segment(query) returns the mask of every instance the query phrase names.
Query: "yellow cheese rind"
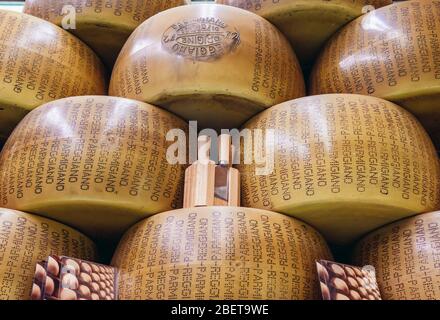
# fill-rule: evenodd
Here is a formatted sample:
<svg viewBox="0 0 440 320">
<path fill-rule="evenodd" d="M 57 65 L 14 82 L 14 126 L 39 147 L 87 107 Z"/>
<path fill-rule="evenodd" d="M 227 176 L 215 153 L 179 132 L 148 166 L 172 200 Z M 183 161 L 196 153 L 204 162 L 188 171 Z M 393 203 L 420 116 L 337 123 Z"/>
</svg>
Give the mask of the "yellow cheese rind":
<svg viewBox="0 0 440 320">
<path fill-rule="evenodd" d="M 437 149 L 440 151 L 440 109 L 438 103 L 440 95 L 440 65 L 439 60 L 440 53 L 438 35 L 440 31 L 440 2 L 436 0 L 416 0 L 400 2 L 377 10 L 355 20 L 339 32 L 334 38 L 330 40 L 317 62 L 312 73 L 310 90 L 311 94 L 336 93 L 351 93 L 366 94 L 392 101 L 410 111 L 419 119 L 433 139 Z"/>
<path fill-rule="evenodd" d="M 295 219 L 272 212 L 248 208 L 228 207 L 201 207 L 171 211 L 159 214 L 145 220 L 131 228 L 122 239 L 113 258 L 112 265 L 118 268 L 119 299 L 126 300 L 137 299 L 141 300 L 188 299 L 216 300 L 223 299 L 243 300 L 294 299 L 320 299 L 319 287 L 316 269 L 316 259 L 332 258 L 330 252 L 322 237 L 312 228 L 306 224 Z"/>
<path fill-rule="evenodd" d="M 340 244 L 346 244 L 374 229 L 399 219 L 423 212 L 440 209 L 440 168 L 436 152 L 426 132 L 411 114 L 394 104 L 375 97 L 343 94 L 329 94 L 298 99 L 275 106 L 254 117 L 243 127 L 247 129 L 274 129 L 275 138 L 274 145 L 274 172 L 265 176 L 256 176 L 255 164 L 251 165 L 242 164 L 238 166 L 242 176 L 242 205 L 253 207 L 289 214 L 310 224 L 319 230 L 329 241 Z"/>
<path fill-rule="evenodd" d="M 65 255 L 91 261 L 95 260 L 97 256 L 95 245 L 90 239 L 77 231 L 59 223 L 45 218 L 9 209 L 0 208 L 0 300 L 25 300 L 30 299 L 32 283 L 35 272 L 36 263 L 46 259 L 50 255 Z"/>
<path fill-rule="evenodd" d="M 237 127 L 257 113 L 272 105 L 305 95 L 304 79 L 295 55 L 284 36 L 266 20 L 252 13 L 229 6 L 210 4 L 195 4 L 171 9 L 151 17 L 135 30 L 121 52 L 112 74 L 110 89 L 110 95 L 125 97 L 147 102 L 163 107 L 188 120 L 197 120 L 200 127 L 221 128 Z M 194 45 L 194 32 L 201 44 Z"/>
<path fill-rule="evenodd" d="M 150 17 L 160 12 L 173 7 L 186 4 L 187 0 L 145 1 L 119 0 L 108 0 L 104 2 L 97 0 L 26 0 L 23 12 L 47 20 L 61 27 L 65 19 L 65 14 L 63 14 L 63 7 L 67 5 L 73 6 L 76 10 L 76 28 L 68 30 L 90 46 L 103 60 L 107 66 L 111 69 L 122 47 L 127 39 L 137 26 Z"/>
<path fill-rule="evenodd" d="M 420 215 L 397 222 L 375 231 L 364 238 L 358 244 L 354 253 L 354 262 L 359 265 L 372 265 L 376 270 L 376 275 L 383 300 L 440 300 L 440 281 L 439 277 L 440 265 L 440 212 L 433 212 Z"/>
<path fill-rule="evenodd" d="M 336 32 L 347 23 L 360 16 L 364 13 L 367 5 L 377 8 L 393 3 L 391 0 L 370 1 L 366 0 L 284 0 L 271 1 L 250 0 L 216 0 L 216 3 L 230 5 L 251 11 L 263 17 L 272 23 L 285 35 L 292 45 L 302 65 L 305 69 L 309 69 L 327 40 Z"/>
<path fill-rule="evenodd" d="M 68 96 L 106 93 L 105 71 L 102 64 L 94 52 L 74 36 L 46 21 L 22 13 L 0 10 L 0 137 L 7 137 L 26 113 L 44 103 Z"/>
<path fill-rule="evenodd" d="M 100 96 L 83 96 L 63 99 L 42 106 L 31 112 L 20 124 L 9 139 L 0 156 L 0 205 L 10 208 L 40 214 L 68 224 L 89 235 L 103 239 L 115 238 L 135 223 L 149 215 L 181 207 L 184 169 L 183 165 L 171 165 L 167 162 L 166 154 L 169 143 L 165 140 L 167 132 L 171 129 L 187 130 L 187 126 L 182 120 L 171 114 L 158 108 L 141 102 L 120 98 Z"/>
</svg>

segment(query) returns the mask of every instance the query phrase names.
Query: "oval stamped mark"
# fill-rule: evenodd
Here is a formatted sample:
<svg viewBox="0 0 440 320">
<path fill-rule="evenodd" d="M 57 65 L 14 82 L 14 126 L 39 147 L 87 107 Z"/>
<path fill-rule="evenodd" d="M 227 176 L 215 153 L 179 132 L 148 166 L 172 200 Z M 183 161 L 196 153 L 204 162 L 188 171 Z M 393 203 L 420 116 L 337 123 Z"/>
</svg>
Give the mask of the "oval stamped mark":
<svg viewBox="0 0 440 320">
<path fill-rule="evenodd" d="M 230 29 L 221 19 L 210 17 L 199 17 L 191 20 L 187 20 L 176 23 L 169 27 L 164 33 L 162 37 L 162 45 L 168 51 L 177 55 L 196 61 L 210 61 L 215 60 L 233 51 L 240 43 L 240 33 L 236 30 Z"/>
</svg>

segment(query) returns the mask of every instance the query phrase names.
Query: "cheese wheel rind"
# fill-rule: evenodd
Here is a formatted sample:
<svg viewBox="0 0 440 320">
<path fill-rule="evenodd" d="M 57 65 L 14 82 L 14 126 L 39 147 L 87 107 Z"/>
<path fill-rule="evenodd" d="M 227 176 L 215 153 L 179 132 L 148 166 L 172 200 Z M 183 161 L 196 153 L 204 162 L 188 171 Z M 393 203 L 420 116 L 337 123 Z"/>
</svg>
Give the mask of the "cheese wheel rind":
<svg viewBox="0 0 440 320">
<path fill-rule="evenodd" d="M 173 7 L 186 4 L 187 0 L 145 1 L 119 0 L 108 0 L 104 2 L 96 0 L 26 0 L 24 7 L 24 12 L 31 15 L 47 20 L 59 26 L 70 26 L 66 20 L 66 16 L 63 12 L 63 7 L 69 5 L 75 7 L 75 29 L 66 29 L 89 45 L 103 60 L 108 67 L 112 68 L 120 51 L 130 34 L 144 21 L 155 14 Z M 68 12 L 67 7 L 64 12 Z"/>
<path fill-rule="evenodd" d="M 376 270 L 376 276 L 383 300 L 440 300 L 440 281 L 439 277 L 440 267 L 440 211 L 419 215 L 394 223 L 379 229 L 366 236 L 357 244 L 354 254 L 354 262 L 359 265 L 372 265 Z"/>
<path fill-rule="evenodd" d="M 101 94 L 106 94 L 106 77 L 104 67 L 94 52 L 78 39 L 65 31 L 44 20 L 28 15 L 12 11 L 0 10 L 0 80 L 0 137 L 7 137 L 26 113 L 44 103 L 61 98 L 74 95 Z"/>
<path fill-rule="evenodd" d="M 342 27 L 354 19 L 362 15 L 366 9 L 370 10 L 374 8 L 378 8 L 392 3 L 392 0 L 381 0 L 377 1 L 361 0 L 282 0 L 272 1 L 250 0 L 216 0 L 216 3 L 230 5 L 251 11 L 263 17 L 272 23 L 285 35 L 292 45 L 302 65 L 306 69 L 312 67 L 314 61 L 327 40 Z"/>
<path fill-rule="evenodd" d="M 272 212 L 256 209 L 232 207 L 199 207 L 165 212 L 146 219 L 133 227 L 124 235 L 113 257 L 112 265 L 118 269 L 119 299 L 125 300 L 140 299 L 168 300 L 203 299 L 263 300 L 274 299 L 319 299 L 320 295 L 315 260 L 332 256 L 321 235 L 308 225 L 295 219 Z"/>
<path fill-rule="evenodd" d="M 376 10 L 357 19 L 349 24 L 330 40 L 317 61 L 311 76 L 310 94 L 339 93 L 353 93 L 371 95 L 391 101 L 407 109 L 417 117 L 433 139 L 438 151 L 440 151 L 440 109 L 438 105 L 438 100 L 440 96 L 440 44 L 437 35 L 440 31 L 440 0 L 416 0 L 412 1 L 404 1 Z"/>
<path fill-rule="evenodd" d="M 331 242 L 345 244 L 380 226 L 419 213 L 440 209 L 440 166 L 434 147 L 426 132 L 413 116 L 397 105 L 375 97 L 343 94 L 330 94 L 293 100 L 268 109 L 250 120 L 243 128 L 252 131 L 274 129 L 274 170 L 268 175 L 256 176 L 256 165 L 242 164 L 237 166 L 242 176 L 242 202 L 244 206 L 264 209 L 289 214 L 314 226 Z M 270 165 L 270 156 L 265 162 Z"/>
<path fill-rule="evenodd" d="M 32 111 L 20 124 L 9 139 L 0 155 L 0 204 L 5 207 L 44 215 L 72 226 L 91 236 L 98 236 L 102 239 L 115 238 L 135 223 L 149 215 L 180 207 L 182 200 L 184 165 L 170 165 L 167 160 L 167 146 L 166 135 L 170 129 L 180 129 L 185 133 L 188 127 L 182 120 L 159 108 L 140 102 L 121 98 L 100 96 L 83 96 L 63 99 L 46 104 Z"/>
<path fill-rule="evenodd" d="M 45 218 L 9 209 L 0 208 L 0 300 L 25 300 L 30 298 L 32 283 L 35 272 L 36 263 L 46 259 L 50 255 L 61 255 L 74 256 L 86 260 L 95 260 L 97 256 L 95 244 L 88 238 L 77 231 L 59 223 Z"/>
<path fill-rule="evenodd" d="M 125 97 L 147 102 L 165 108 L 187 120 L 197 120 L 200 127 L 217 129 L 238 127 L 255 114 L 274 104 L 305 95 L 305 86 L 301 70 L 295 55 L 284 36 L 266 20 L 250 12 L 229 6 L 210 4 L 195 4 L 170 9 L 152 17 L 139 26 L 130 37 L 121 52 L 112 74 L 110 89 L 110 95 Z M 202 44 L 194 44 L 195 38 Z"/>
</svg>

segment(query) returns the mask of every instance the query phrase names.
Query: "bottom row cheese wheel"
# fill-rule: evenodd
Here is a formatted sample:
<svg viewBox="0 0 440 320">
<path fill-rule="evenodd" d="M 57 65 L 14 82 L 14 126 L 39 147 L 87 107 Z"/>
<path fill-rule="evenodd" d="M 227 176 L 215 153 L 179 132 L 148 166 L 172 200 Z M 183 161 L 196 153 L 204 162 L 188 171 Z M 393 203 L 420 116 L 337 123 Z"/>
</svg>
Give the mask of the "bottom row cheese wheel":
<svg viewBox="0 0 440 320">
<path fill-rule="evenodd" d="M 17 211 L 0 208 L 0 300 L 20 300 L 29 299 L 35 270 L 36 263 L 47 258 L 50 255 L 63 255 L 72 256 L 88 260 L 93 260 L 97 257 L 95 245 L 92 241 L 82 234 L 71 228 L 45 218 Z"/>
<path fill-rule="evenodd" d="M 141 299 L 155 300 L 208 299 L 249 299 L 256 300 L 279 299 L 319 299 L 320 295 L 315 260 L 320 259 L 331 259 L 331 254 L 323 238 L 312 228 L 306 224 L 292 218 L 268 211 L 256 209 L 232 207 L 205 207 L 177 210 L 163 213 L 144 220 L 130 229 L 122 239 L 111 264 L 119 269 L 119 298 L 124 300 Z"/>
<path fill-rule="evenodd" d="M 371 265 L 375 267 L 377 279 L 381 292 L 382 298 L 386 300 L 440 300 L 440 211 L 420 215 L 391 224 L 372 233 L 361 240 L 355 251 L 354 260 L 357 265 Z"/>
</svg>

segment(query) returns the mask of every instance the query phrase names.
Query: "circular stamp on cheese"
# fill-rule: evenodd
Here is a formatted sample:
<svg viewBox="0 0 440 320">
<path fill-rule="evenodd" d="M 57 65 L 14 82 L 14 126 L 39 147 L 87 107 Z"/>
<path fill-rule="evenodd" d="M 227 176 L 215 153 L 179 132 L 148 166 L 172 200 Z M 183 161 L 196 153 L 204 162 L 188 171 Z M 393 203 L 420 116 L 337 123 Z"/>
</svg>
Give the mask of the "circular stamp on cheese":
<svg viewBox="0 0 440 320">
<path fill-rule="evenodd" d="M 237 128 L 257 113 L 275 104 L 306 95 L 303 75 L 295 54 L 284 36 L 270 23 L 256 14 L 230 6 L 204 3 L 169 9 L 148 19 L 134 31 L 121 52 L 112 74 L 110 88 L 110 95 L 134 99 L 162 107 L 187 120 L 197 120 L 200 128 L 224 129 Z"/>
</svg>

